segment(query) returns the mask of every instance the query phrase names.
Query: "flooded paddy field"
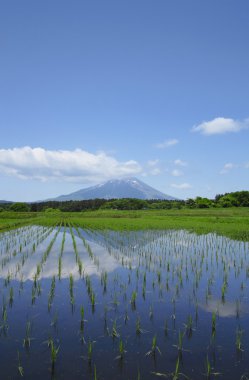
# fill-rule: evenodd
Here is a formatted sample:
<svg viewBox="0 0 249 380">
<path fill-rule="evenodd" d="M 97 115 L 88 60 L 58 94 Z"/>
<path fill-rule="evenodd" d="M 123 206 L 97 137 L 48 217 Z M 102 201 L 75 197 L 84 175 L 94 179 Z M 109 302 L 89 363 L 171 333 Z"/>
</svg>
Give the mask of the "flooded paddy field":
<svg viewBox="0 0 249 380">
<path fill-rule="evenodd" d="M 214 234 L 198 235 L 181 230 L 121 231 L 83 229 L 76 226 L 60 227 L 27 226 L 0 234 L 0 361 L 1 379 L 126 379 L 136 380 L 160 378 L 177 379 L 189 378 L 194 380 L 220 378 L 232 380 L 249 378 L 249 293 L 248 289 L 249 269 L 249 242 L 236 241 Z"/>
</svg>

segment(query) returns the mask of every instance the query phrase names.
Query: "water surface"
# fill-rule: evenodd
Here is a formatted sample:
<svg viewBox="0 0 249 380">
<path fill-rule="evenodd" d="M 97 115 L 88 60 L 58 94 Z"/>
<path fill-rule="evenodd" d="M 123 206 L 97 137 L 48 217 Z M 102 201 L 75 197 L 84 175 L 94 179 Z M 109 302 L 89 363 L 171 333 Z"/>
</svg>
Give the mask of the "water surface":
<svg viewBox="0 0 249 380">
<path fill-rule="evenodd" d="M 179 378 L 186 376 L 194 380 L 207 378 L 207 360 L 211 366 L 211 373 L 218 373 L 226 380 L 238 380 L 244 375 L 249 377 L 249 304 L 248 300 L 249 244 L 210 234 L 200 236 L 183 231 L 146 231 L 124 232 L 84 230 L 77 228 L 49 228 L 38 226 L 30 226 L 0 234 L 0 357 L 1 379 L 20 379 L 22 371 L 25 379 L 95 379 L 156 379 L 158 374 L 164 374 L 172 379 L 179 361 Z M 51 359 L 52 344 L 57 354 Z"/>
</svg>

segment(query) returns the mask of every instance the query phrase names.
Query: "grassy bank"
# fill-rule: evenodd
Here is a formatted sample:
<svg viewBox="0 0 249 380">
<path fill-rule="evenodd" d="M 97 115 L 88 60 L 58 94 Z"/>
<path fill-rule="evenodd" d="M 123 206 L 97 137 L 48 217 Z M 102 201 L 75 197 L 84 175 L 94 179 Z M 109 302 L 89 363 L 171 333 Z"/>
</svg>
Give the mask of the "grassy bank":
<svg viewBox="0 0 249 380">
<path fill-rule="evenodd" d="M 28 213 L 2 212 L 0 215 L 0 229 L 12 228 L 27 224 L 34 224 L 55 225 L 61 223 L 65 224 L 69 223 L 78 225 L 84 228 L 101 229 L 126 230 L 155 229 L 185 229 L 199 233 L 205 233 L 214 232 L 236 239 L 249 241 L 249 208 L 230 208 L 226 209 L 202 209 L 162 210 L 121 211 L 109 210 L 104 210 L 76 213 Z"/>
<path fill-rule="evenodd" d="M 15 212 L 1 212 L 0 215 L 0 231 L 8 229 L 16 228 L 17 227 L 28 224 L 35 224 L 40 222 L 44 219 L 43 215 L 39 214 L 40 213 L 23 212 L 19 213 Z"/>
</svg>

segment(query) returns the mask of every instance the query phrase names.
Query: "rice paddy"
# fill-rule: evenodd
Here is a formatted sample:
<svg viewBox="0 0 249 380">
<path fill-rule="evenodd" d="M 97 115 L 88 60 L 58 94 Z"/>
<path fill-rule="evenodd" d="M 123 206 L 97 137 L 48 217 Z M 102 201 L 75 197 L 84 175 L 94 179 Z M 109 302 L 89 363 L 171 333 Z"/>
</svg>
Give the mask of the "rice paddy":
<svg viewBox="0 0 249 380">
<path fill-rule="evenodd" d="M 159 378 L 196 380 L 220 378 L 232 380 L 249 378 L 249 304 L 248 300 L 249 262 L 249 243 L 211 233 L 200 235 L 180 229 L 119 231 L 92 228 L 74 224 L 54 226 L 30 225 L 0 233 L 0 360 L 1 378 L 6 379 L 155 379 Z"/>
</svg>

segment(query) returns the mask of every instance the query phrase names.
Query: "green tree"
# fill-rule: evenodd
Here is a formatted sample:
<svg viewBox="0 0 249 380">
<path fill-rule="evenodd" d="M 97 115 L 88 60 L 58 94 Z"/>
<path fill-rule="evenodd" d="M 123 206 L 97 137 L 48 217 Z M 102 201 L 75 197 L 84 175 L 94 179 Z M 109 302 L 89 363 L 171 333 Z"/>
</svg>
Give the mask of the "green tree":
<svg viewBox="0 0 249 380">
<path fill-rule="evenodd" d="M 208 208 L 212 206 L 212 201 L 207 198 L 197 197 L 195 200 L 195 201 L 197 208 Z"/>
<path fill-rule="evenodd" d="M 26 203 L 20 202 L 16 202 L 11 205 L 9 209 L 12 211 L 19 212 L 28 212 L 30 208 L 28 204 Z"/>
<path fill-rule="evenodd" d="M 190 198 L 186 200 L 185 203 L 188 208 L 196 208 L 196 203 L 194 199 Z"/>
</svg>

